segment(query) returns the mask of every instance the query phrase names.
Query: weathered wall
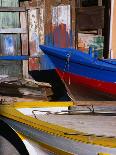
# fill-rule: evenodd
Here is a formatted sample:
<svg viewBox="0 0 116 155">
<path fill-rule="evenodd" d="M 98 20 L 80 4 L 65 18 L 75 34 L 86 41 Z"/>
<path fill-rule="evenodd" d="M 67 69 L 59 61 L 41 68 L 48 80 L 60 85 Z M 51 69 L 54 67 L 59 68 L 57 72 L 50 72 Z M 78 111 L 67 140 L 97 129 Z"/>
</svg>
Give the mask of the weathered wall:
<svg viewBox="0 0 116 155">
<path fill-rule="evenodd" d="M 71 31 L 71 36 L 72 38 L 70 40 L 73 38 L 73 45 L 74 47 L 75 33 L 75 0 L 60 0 L 61 3 L 60 4 L 56 3 L 59 1 L 55 0 L 31 0 L 33 1 L 29 1 L 21 2 L 21 6 L 32 7 L 38 7 L 43 8 L 44 20 L 43 18 L 40 22 L 41 24 L 40 28 L 41 26 L 42 31 L 41 30 L 37 30 L 38 26 L 37 20 L 38 18 L 38 23 L 40 18 L 41 17 L 37 17 L 36 13 L 33 14 L 34 10 L 28 11 L 29 17 L 29 24 L 30 22 L 31 24 L 31 25 L 29 29 L 29 37 L 30 43 L 28 44 L 32 46 L 30 46 L 30 51 L 35 51 L 36 54 L 38 52 L 36 52 L 38 49 L 37 50 L 34 44 L 35 44 L 37 45 L 38 36 L 36 35 L 36 42 L 34 43 L 35 37 L 34 38 L 33 43 L 32 41 L 32 32 L 31 34 L 33 27 L 37 27 L 36 28 L 36 29 L 38 32 L 34 33 L 37 34 L 37 33 L 41 32 L 39 31 L 44 32 L 45 29 L 45 38 L 46 36 L 51 34 L 53 30 L 52 19 L 53 15 L 52 17 L 52 11 L 53 7 L 55 7 L 61 5 L 70 5 L 71 7 L 71 13 L 70 17 L 68 17 L 68 15 L 66 16 L 71 19 L 71 26 L 69 26 L 73 29 L 71 29 L 72 33 Z M 63 36 L 66 40 L 66 36 L 63 35 L 62 32 L 64 33 L 63 30 L 64 32 L 66 28 L 65 25 L 60 25 L 59 29 L 61 30 L 61 35 L 62 33 L 61 38 Z M 32 17 L 33 19 L 34 20 L 35 20 L 32 25 L 32 22 L 31 23 L 30 20 L 30 16 L 31 18 L 32 16 L 31 21 L 32 21 Z M 41 43 L 45 42 L 44 41 L 44 38 L 41 37 Z M 49 37 L 51 36 L 48 37 L 48 42 L 50 41 L 51 43 L 51 39 L 54 39 Z M 33 53 L 35 52 L 30 52 L 30 54 Z M 35 26 L 34 25 L 35 22 L 36 23 Z M 42 29 L 44 26 L 44 30 Z M 66 43 L 64 43 L 65 45 L 66 47 Z M 33 18 L 37 18 L 36 19 L 35 19 Z M 42 14 L 41 12 L 40 14 Z M 34 37 L 35 35 L 33 35 Z M 69 44 L 68 46 L 70 46 Z"/>
<path fill-rule="evenodd" d="M 67 16 L 68 18 L 70 18 L 71 18 L 71 24 L 72 30 L 71 28 L 72 33 L 71 31 L 71 36 L 72 38 L 69 38 L 72 39 L 73 37 L 73 47 L 74 46 L 75 30 L 75 19 L 74 21 L 75 17 L 75 1 L 73 0 L 72 1 L 66 0 L 62 0 L 61 3 L 62 4 L 59 4 L 55 1 L 57 0 L 49 0 L 51 1 L 45 0 L 45 35 L 47 38 L 47 44 L 50 40 L 50 45 L 53 39 L 54 31 L 53 33 L 54 29 L 52 24 L 53 24 L 52 18 L 53 20 L 53 11 L 52 9 L 58 6 L 65 5 L 70 5 L 71 7 L 71 16 L 69 17 L 68 16 L 68 13 Z M 69 37 L 66 38 L 66 37 L 65 33 L 63 36 L 63 32 L 64 34 L 66 30 L 66 25 L 62 25 L 64 24 L 60 25 L 59 24 L 58 30 L 59 28 L 62 35 L 59 34 L 59 37 L 65 37 L 64 38 L 64 39 L 62 38 L 62 40 L 63 40 L 67 39 L 68 41 Z M 61 47 L 67 47 L 71 46 L 69 45 L 70 44 L 66 45 L 65 40 L 64 45 L 61 45 Z M 58 12 L 57 10 L 56 12 Z"/>
<path fill-rule="evenodd" d="M 92 47 L 93 48 L 93 52 L 95 48 L 98 49 L 98 55 L 101 59 L 103 56 L 104 42 L 104 37 L 100 35 L 90 34 L 78 33 L 78 49 L 84 52 L 88 52 L 89 51 L 89 47 Z"/>
<path fill-rule="evenodd" d="M 44 18 L 43 20 L 44 14 L 44 2 L 43 0 L 39 1 L 37 0 L 34 0 L 30 1 L 25 1 L 20 3 L 21 6 L 29 8 L 28 9 L 27 13 L 28 15 L 28 21 L 29 37 L 29 53 L 31 57 L 34 57 L 32 58 L 29 58 L 29 68 L 30 72 L 32 70 L 38 70 L 39 68 L 39 58 L 34 58 L 39 56 L 40 54 L 41 56 L 41 51 L 39 47 L 39 45 L 44 43 Z"/>
<path fill-rule="evenodd" d="M 4 56 L 13 55 L 11 56 L 17 55 L 21 55 L 20 35 L 21 34 L 0 34 L 0 56 Z M 2 61 L 1 59 L 0 64 L 0 75 L 17 76 L 22 76 L 21 69 L 21 61 Z M 18 28 L 20 27 L 19 22 L 19 13 L 5 12 L 0 12 L 0 29 L 14 28 Z M 18 7 L 19 5 L 19 4 L 18 0 L 0 0 L 0 7 Z"/>
<path fill-rule="evenodd" d="M 32 7 L 28 10 L 29 32 L 29 48 L 30 56 L 34 56 L 38 55 L 40 51 L 39 48 L 39 44 L 43 44 L 44 42 L 44 37 L 48 36 L 48 43 L 50 46 L 50 42 L 51 44 L 53 38 L 56 45 L 58 45 L 62 47 L 70 47 L 70 39 L 71 41 L 70 34 L 67 35 L 66 31 L 67 27 L 66 24 L 60 24 L 59 27 L 54 27 L 54 33 L 52 33 L 53 32 L 52 17 L 52 11 L 53 7 L 55 7 L 59 5 L 58 2 L 56 5 L 56 0 L 31 0 L 33 1 L 29 1 L 21 2 L 21 6 L 26 7 Z M 70 31 L 72 25 L 73 29 L 72 31 L 73 33 L 73 39 L 75 35 L 74 29 L 75 31 L 75 19 L 74 15 L 75 11 L 75 7 L 74 4 L 75 0 L 70 1 L 68 0 L 62 0 L 61 3 L 63 5 L 69 5 L 71 6 L 71 16 L 69 14 L 69 18 L 67 13 L 67 18 L 70 20 L 72 15 L 73 19 L 73 21 L 71 25 L 70 26 Z M 39 62 L 38 58 L 30 58 L 29 61 L 29 70 L 38 70 L 39 68 Z M 44 67 L 43 67 L 44 65 L 46 70 L 46 66 L 50 68 L 50 62 L 43 57 L 41 57 L 42 63 L 41 61 L 42 66 L 42 70 Z M 57 34 L 59 35 L 60 39 L 60 44 L 57 40 Z M 61 30 L 60 31 L 60 34 L 56 33 L 58 32 L 57 29 Z M 51 37 L 51 33 L 55 36 L 53 37 Z M 38 7 L 41 9 L 38 9 L 34 7 Z M 72 6 L 73 4 L 73 8 Z M 33 6 L 34 8 L 32 8 Z M 44 15 L 44 19 L 43 17 Z M 68 23 L 67 25 L 69 25 Z"/>
<path fill-rule="evenodd" d="M 67 47 L 71 47 L 72 45 L 72 36 L 71 31 L 72 33 L 71 28 L 71 20 L 70 9 L 70 5 L 63 5 L 61 6 L 53 6 L 52 9 L 52 23 L 51 32 L 46 35 L 45 36 L 45 44 L 50 45 L 52 45 L 56 47 L 60 47 L 64 48 Z"/>
</svg>

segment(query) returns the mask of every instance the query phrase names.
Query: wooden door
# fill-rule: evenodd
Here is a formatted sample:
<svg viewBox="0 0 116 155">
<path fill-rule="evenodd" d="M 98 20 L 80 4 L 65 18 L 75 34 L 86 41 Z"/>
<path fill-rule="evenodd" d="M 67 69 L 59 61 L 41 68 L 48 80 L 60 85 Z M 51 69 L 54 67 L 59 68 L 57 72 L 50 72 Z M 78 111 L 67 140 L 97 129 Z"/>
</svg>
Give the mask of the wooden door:
<svg viewBox="0 0 116 155">
<path fill-rule="evenodd" d="M 98 53 L 100 58 L 104 57 L 103 56 L 104 44 L 104 38 L 102 30 L 104 29 L 104 6 L 102 4 L 102 0 L 77 0 L 76 16 L 76 47 L 82 51 L 86 52 L 88 51 L 90 46 L 94 48 L 97 48 L 99 52 Z"/>
<path fill-rule="evenodd" d="M 12 55 L 12 56 L 17 55 L 21 55 L 20 35 L 21 34 L 0 34 L 0 54 L 1 56 L 5 56 Z M 14 77 L 17 77 L 22 76 L 22 65 L 21 61 L 5 61 L 1 60 L 0 63 L 0 75 L 6 75 Z M 19 13 L 17 12 L 0 12 L 0 29 L 15 28 L 19 28 L 20 26 Z M 19 1 L 17 0 L 0 0 L 0 7 L 19 7 Z"/>
</svg>

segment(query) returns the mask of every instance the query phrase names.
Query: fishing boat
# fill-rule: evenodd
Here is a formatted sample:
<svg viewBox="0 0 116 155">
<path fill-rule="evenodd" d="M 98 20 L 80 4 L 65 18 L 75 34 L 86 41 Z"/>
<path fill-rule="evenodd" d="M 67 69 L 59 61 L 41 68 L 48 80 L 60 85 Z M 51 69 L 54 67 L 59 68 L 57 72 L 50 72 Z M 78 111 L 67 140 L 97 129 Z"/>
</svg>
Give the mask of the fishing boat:
<svg viewBox="0 0 116 155">
<path fill-rule="evenodd" d="M 39 101 L 37 102 L 32 101 L 28 102 L 16 102 L 12 104 L 4 104 L 0 105 L 0 120 L 3 120 L 4 129 L 2 125 L 2 135 L 7 139 L 13 144 L 20 154 L 31 155 L 91 155 L 116 155 L 116 129 L 115 131 L 116 126 L 115 119 L 116 113 L 116 107 L 112 102 L 112 105 L 107 104 L 107 106 L 94 106 L 94 112 L 94 113 L 90 110 L 88 110 L 93 108 L 92 106 L 74 106 L 72 102 L 43 102 Z M 8 145 L 4 149 L 6 148 L 6 153 Z M 104 115 L 108 113 L 110 115 Z M 91 101 L 93 105 L 93 101 Z M 3 145 L 0 146 L 3 147 Z"/>
<path fill-rule="evenodd" d="M 64 83 L 66 87 L 67 91 L 69 95 L 74 101 L 80 100 L 102 100 L 100 101 L 109 100 L 116 100 L 116 60 L 110 59 L 99 59 L 97 56 L 96 51 L 94 57 L 91 48 L 90 49 L 88 53 L 82 52 L 78 50 L 71 48 L 59 48 L 42 45 L 40 45 L 41 50 L 46 54 L 47 54 L 55 66 L 55 69 Z"/>
</svg>

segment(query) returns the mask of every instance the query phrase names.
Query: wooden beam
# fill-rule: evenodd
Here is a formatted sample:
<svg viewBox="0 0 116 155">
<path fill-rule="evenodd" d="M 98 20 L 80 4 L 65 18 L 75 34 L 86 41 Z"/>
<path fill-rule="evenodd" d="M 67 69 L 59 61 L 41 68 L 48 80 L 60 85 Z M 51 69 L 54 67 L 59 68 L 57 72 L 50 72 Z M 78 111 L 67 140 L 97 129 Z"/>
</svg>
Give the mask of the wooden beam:
<svg viewBox="0 0 116 155">
<path fill-rule="evenodd" d="M 6 29 L 0 29 L 0 34 L 23 34 L 27 33 L 27 30 L 22 28 L 8 28 Z"/>
<path fill-rule="evenodd" d="M 98 0 L 98 6 L 102 6 L 102 0 Z"/>
<path fill-rule="evenodd" d="M 26 8 L 22 7 L 0 7 L 0 12 L 25 12 L 26 10 Z"/>
<path fill-rule="evenodd" d="M 36 7 L 28 6 L 30 7 L 26 7 L 26 10 L 36 9 L 40 9 L 42 7 Z"/>
<path fill-rule="evenodd" d="M 0 7 L 0 12 L 24 12 L 28 10 L 35 9 L 39 9 L 41 7 Z"/>
<path fill-rule="evenodd" d="M 24 78 L 28 79 L 29 77 L 28 69 L 28 65 L 29 61 L 27 60 L 23 60 L 22 65 L 23 63 L 23 78 Z"/>
<path fill-rule="evenodd" d="M 28 33 L 26 34 L 21 34 L 21 38 L 22 50 L 22 54 L 24 55 L 28 55 Z M 27 16 L 26 12 L 20 12 L 20 18 L 21 28 L 23 29 L 27 29 Z"/>
<path fill-rule="evenodd" d="M 98 6 L 102 6 L 102 0 L 98 0 Z M 98 35 L 102 35 L 102 29 L 98 29 Z"/>
<path fill-rule="evenodd" d="M 21 34 L 21 39 L 22 51 L 22 55 L 29 55 L 29 54 L 28 51 L 29 53 L 28 48 L 29 50 L 28 45 L 28 33 L 26 34 Z M 23 28 L 23 29 L 27 28 L 27 22 L 28 22 L 27 18 L 27 14 L 26 13 L 28 12 L 20 12 L 20 18 L 21 28 Z M 23 78 L 29 78 L 28 69 L 29 71 L 28 65 L 29 61 L 27 60 L 25 60 L 21 63 L 23 63 Z"/>
<path fill-rule="evenodd" d="M 82 1 L 80 0 L 77 1 L 77 6 L 80 7 L 82 7 Z"/>
</svg>

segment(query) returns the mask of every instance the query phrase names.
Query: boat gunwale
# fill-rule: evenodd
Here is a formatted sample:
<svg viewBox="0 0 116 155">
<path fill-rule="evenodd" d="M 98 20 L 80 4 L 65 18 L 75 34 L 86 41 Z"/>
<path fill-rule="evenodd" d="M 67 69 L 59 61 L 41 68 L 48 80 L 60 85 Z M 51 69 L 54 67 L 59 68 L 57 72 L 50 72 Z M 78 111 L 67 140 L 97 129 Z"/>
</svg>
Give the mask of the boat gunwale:
<svg viewBox="0 0 116 155">
<path fill-rule="evenodd" d="M 93 57 L 91 57 L 92 59 L 91 60 L 87 59 L 85 60 L 90 61 L 92 62 L 88 62 L 84 61 L 84 64 L 82 60 L 80 61 L 81 60 L 76 60 L 73 58 L 69 57 L 69 63 L 77 64 L 89 67 L 90 68 L 95 68 L 99 70 L 109 71 L 112 72 L 116 72 L 116 68 L 112 68 L 113 65 L 113 67 L 116 66 L 115 64 L 112 64 L 102 60 L 97 59 Z M 53 56 L 57 58 L 59 58 L 63 60 L 67 61 L 68 57 L 66 54 L 66 56 L 64 55 L 59 55 L 50 51 L 50 53 L 47 52 L 47 55 Z M 103 66 L 100 64 L 97 63 L 102 62 L 104 64 L 112 66 L 111 67 L 111 68 L 107 66 Z M 45 47 L 44 47 L 46 51 L 47 46 L 46 49 Z M 52 47 L 51 49 L 53 50 Z M 69 52 L 71 51 L 66 51 Z M 65 50 L 64 48 L 63 50 Z M 67 54 L 69 54 L 68 52 Z"/>
<path fill-rule="evenodd" d="M 27 116 L 23 114 L 16 109 L 14 105 L 13 106 L 9 105 L 0 105 L 1 111 L 1 115 L 4 117 L 6 117 L 15 121 L 22 122 L 20 123 L 26 124 L 33 128 L 38 129 L 38 130 L 46 132 L 46 133 L 61 137 L 69 139 L 80 142 L 87 143 L 85 144 L 100 145 L 106 147 L 115 148 L 116 146 L 116 137 L 111 137 L 105 136 L 101 137 L 94 134 L 89 135 L 82 132 L 80 132 L 76 130 L 74 130 L 57 125 L 50 123 L 45 122 L 38 119 L 33 118 L 29 116 Z M 71 135 L 69 134 L 73 132 L 73 133 L 77 132 L 79 133 L 75 135 Z M 93 141 L 90 141 L 90 137 L 91 139 Z"/>
</svg>

